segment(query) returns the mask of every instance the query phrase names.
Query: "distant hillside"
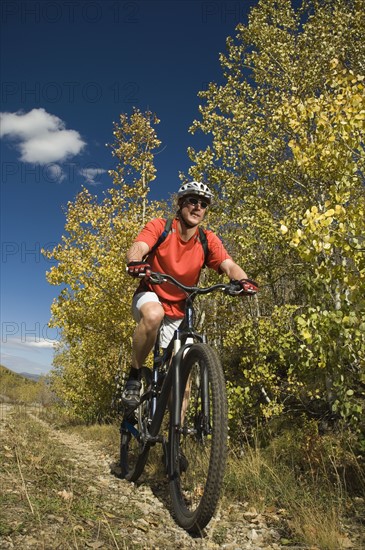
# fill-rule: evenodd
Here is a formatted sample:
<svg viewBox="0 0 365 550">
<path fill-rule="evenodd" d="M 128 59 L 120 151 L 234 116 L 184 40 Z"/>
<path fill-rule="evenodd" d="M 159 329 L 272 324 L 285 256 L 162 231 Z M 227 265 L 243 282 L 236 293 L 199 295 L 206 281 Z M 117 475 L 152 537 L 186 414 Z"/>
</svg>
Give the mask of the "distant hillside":
<svg viewBox="0 0 365 550">
<path fill-rule="evenodd" d="M 42 384 L 42 379 L 29 378 L 24 375 L 27 373 L 18 374 L 5 367 L 0 364 L 0 402 L 28 403 L 41 403 L 43 404 L 48 401 L 50 393 L 49 390 L 43 382 Z"/>
<path fill-rule="evenodd" d="M 33 374 L 25 372 L 20 373 L 18 374 L 23 377 L 31 380 L 38 381 L 41 377 L 41 375 Z"/>
<path fill-rule="evenodd" d="M 17 373 L 6 367 L 2 365 L 0 365 L 0 382 L 1 384 L 1 379 L 5 376 L 9 376 L 14 378 L 14 382 L 17 378 L 19 382 L 23 380 L 24 378 L 30 380 L 34 381 L 38 381 L 40 377 L 39 375 L 32 374 L 24 372 L 25 373 Z"/>
</svg>

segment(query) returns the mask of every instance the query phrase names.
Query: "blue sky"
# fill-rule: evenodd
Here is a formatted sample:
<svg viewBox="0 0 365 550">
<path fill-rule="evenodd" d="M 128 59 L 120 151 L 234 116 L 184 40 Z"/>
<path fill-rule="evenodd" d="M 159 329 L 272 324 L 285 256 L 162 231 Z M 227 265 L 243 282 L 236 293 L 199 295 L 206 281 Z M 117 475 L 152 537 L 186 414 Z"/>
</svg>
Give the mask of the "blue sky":
<svg viewBox="0 0 365 550">
<path fill-rule="evenodd" d="M 200 141 L 187 133 L 189 127 L 198 114 L 198 91 L 205 88 L 208 82 L 222 80 L 218 54 L 225 51 L 225 38 L 233 34 L 238 21 L 247 22 L 247 12 L 257 1 L 138 0 L 134 1 L 83 0 L 25 1 L 4 0 L 1 4 L 1 141 L 1 330 L 2 364 L 18 372 L 45 373 L 51 369 L 54 341 L 58 338 L 57 330 L 46 327 L 50 317 L 50 305 L 60 290 L 46 283 L 45 274 L 50 265 L 39 252 L 42 247 L 49 248 L 60 241 L 65 221 L 63 207 L 86 185 L 93 193 L 100 194 L 112 184 L 106 171 L 113 166 L 113 158 L 105 144 L 112 141 L 113 123 L 121 113 L 131 113 L 133 106 L 155 112 L 161 121 L 157 129 L 163 150 L 157 157 L 157 178 L 153 185 L 151 198 L 165 198 L 179 186 L 178 172 L 188 169 L 187 147 Z"/>
</svg>

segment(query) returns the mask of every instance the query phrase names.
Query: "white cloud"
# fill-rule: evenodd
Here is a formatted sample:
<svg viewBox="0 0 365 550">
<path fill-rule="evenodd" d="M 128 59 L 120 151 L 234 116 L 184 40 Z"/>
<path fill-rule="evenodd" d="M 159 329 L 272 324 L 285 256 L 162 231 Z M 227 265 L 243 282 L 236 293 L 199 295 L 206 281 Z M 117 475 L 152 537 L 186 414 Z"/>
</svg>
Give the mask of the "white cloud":
<svg viewBox="0 0 365 550">
<path fill-rule="evenodd" d="M 53 350 L 58 343 L 58 340 L 56 339 L 41 338 L 34 335 L 30 339 L 30 334 L 27 340 L 26 335 L 22 335 L 24 336 L 20 338 L 5 337 L 3 340 L 1 345 L 2 349 L 21 350 L 31 350 L 37 353 L 39 351 L 48 349 Z"/>
<path fill-rule="evenodd" d="M 25 162 L 44 164 L 57 162 L 61 162 L 78 154 L 85 144 L 82 141 L 78 132 L 73 130 L 60 130 L 51 132 L 47 131 L 20 144 L 21 156 L 21 160 Z"/>
<path fill-rule="evenodd" d="M 15 141 L 21 153 L 21 160 L 25 162 L 44 165 L 48 163 L 61 162 L 80 153 L 86 144 L 77 131 L 65 129 L 65 124 L 61 119 L 56 116 L 46 112 L 42 107 L 38 109 L 34 109 L 26 113 L 20 111 L 15 113 L 4 112 L 0 113 L 0 137 L 6 137 Z"/>
<path fill-rule="evenodd" d="M 24 345 L 27 346 L 38 348 L 43 348 L 54 349 L 54 347 L 57 342 L 55 341 L 46 340 L 43 340 L 39 341 L 33 341 L 25 343 Z"/>
<path fill-rule="evenodd" d="M 64 129 L 65 125 L 62 120 L 57 117 L 46 112 L 45 109 L 39 108 L 41 109 L 34 109 L 27 113 L 19 111 L 15 113 L 4 112 L 0 113 L 1 126 L 0 129 L 0 137 L 9 136 L 15 138 L 29 139 L 33 137 L 48 131 L 50 132 Z"/>
<path fill-rule="evenodd" d="M 98 185 L 99 182 L 95 180 L 99 175 L 108 172 L 104 169 L 98 168 L 84 168 L 79 171 L 80 175 L 82 175 L 86 180 L 88 184 L 93 185 Z"/>
</svg>

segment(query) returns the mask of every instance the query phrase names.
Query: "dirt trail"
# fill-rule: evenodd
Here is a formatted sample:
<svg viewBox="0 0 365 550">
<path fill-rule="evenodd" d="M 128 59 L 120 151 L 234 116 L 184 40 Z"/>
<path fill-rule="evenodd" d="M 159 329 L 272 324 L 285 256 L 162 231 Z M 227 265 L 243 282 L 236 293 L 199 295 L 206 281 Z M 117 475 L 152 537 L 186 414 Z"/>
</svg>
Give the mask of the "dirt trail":
<svg viewBox="0 0 365 550">
<path fill-rule="evenodd" d="M 287 540 L 285 546 L 280 543 L 281 536 L 279 532 L 280 520 L 274 513 L 265 517 L 253 511 L 249 511 L 243 504 L 233 503 L 226 509 L 220 508 L 206 530 L 203 538 L 193 538 L 175 524 L 168 510 L 168 503 L 165 499 L 167 486 L 153 485 L 153 480 L 147 479 L 139 486 L 117 478 L 111 474 L 111 457 L 97 449 L 92 443 L 86 442 L 75 435 L 54 429 L 29 411 L 28 415 L 40 425 L 50 440 L 64 446 L 64 452 L 74 465 L 74 478 L 86 480 L 88 484 L 88 490 L 98 498 L 107 498 L 109 512 L 108 517 L 118 516 L 118 537 L 114 537 L 110 547 L 99 541 L 86 544 L 84 548 L 96 548 L 181 549 L 208 549 L 221 548 L 229 550 L 278 550 L 282 548 L 289 548 Z M 18 549 L 39 548 L 83 548 L 79 544 L 72 545 L 59 543 L 55 546 L 41 545 L 33 533 L 22 535 L 17 533 L 3 537 L 0 541 L 0 549 L 14 548 Z M 3 404 L 1 408 L 0 425 L 0 435 L 4 436 L 11 425 L 12 406 Z M 54 520 L 52 514 L 49 529 L 54 529 Z M 43 533 L 48 530 L 43 520 L 42 527 Z M 138 512 L 131 517 L 131 506 Z M 48 540 L 44 534 L 43 540 Z M 122 516 L 125 509 L 126 516 Z"/>
</svg>

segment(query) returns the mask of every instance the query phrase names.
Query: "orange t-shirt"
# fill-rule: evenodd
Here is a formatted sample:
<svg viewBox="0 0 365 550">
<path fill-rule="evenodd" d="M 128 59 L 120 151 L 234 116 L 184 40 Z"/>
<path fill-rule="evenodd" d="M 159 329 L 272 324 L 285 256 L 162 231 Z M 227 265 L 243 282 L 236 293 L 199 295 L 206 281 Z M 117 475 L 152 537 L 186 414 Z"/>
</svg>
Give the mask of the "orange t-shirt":
<svg viewBox="0 0 365 550">
<path fill-rule="evenodd" d="M 205 260 L 203 247 L 199 239 L 199 232 L 198 228 L 193 236 L 186 242 L 181 239 L 178 229 L 178 220 L 174 219 L 172 224 L 170 232 L 154 253 L 148 257 L 148 261 L 154 271 L 168 274 L 187 286 L 195 286 L 199 279 L 200 272 Z M 182 318 L 184 314 L 184 302 L 187 295 L 174 285 L 168 282 L 161 285 L 150 285 L 143 280 L 136 292 L 147 290 L 155 292 L 158 296 L 164 308 L 165 314 L 171 318 L 176 319 Z M 208 245 L 207 266 L 219 272 L 220 265 L 225 260 L 231 258 L 218 237 L 211 230 L 205 230 Z M 157 218 L 148 223 L 136 238 L 134 242 L 145 242 L 151 249 L 165 229 L 166 220 Z"/>
</svg>

